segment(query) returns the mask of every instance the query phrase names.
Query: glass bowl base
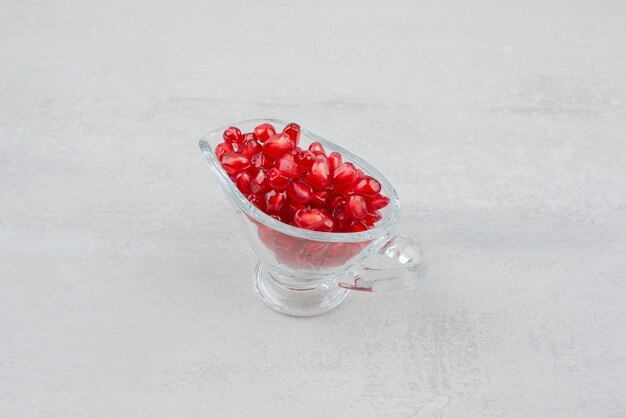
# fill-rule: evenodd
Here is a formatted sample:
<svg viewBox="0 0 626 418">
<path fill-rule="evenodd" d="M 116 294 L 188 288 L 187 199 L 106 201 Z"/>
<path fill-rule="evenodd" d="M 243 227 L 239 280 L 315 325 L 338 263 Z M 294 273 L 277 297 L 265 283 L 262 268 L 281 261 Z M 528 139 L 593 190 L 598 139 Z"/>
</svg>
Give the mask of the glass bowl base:
<svg viewBox="0 0 626 418">
<path fill-rule="evenodd" d="M 254 277 L 254 283 L 255 289 L 261 299 L 271 308 L 278 312 L 286 315 L 303 317 L 320 315 L 334 308 L 342 302 L 349 292 L 349 290 L 339 287 L 334 283 L 320 282 L 312 284 L 308 287 L 300 287 L 296 288 L 288 286 L 281 281 L 278 274 L 269 271 L 264 263 L 260 261 L 255 268 Z"/>
</svg>

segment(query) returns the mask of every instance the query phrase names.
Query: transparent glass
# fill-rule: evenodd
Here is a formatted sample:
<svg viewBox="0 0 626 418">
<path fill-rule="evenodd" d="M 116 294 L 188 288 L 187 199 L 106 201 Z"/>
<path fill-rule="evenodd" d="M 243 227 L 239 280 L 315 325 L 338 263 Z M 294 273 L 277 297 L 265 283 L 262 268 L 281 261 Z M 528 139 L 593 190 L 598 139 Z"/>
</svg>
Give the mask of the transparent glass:
<svg viewBox="0 0 626 418">
<path fill-rule="evenodd" d="M 407 236 L 393 233 L 400 214 L 400 204 L 396 191 L 386 178 L 367 162 L 341 147 L 305 129 L 301 130 L 300 144 L 304 149 L 310 142 L 317 141 L 323 145 L 328 153 L 336 151 L 342 154 L 344 161 L 349 161 L 381 182 L 382 193 L 390 198 L 390 204 L 381 211 L 382 218 L 371 230 L 355 233 L 334 233 L 305 230 L 281 222 L 264 213 L 249 202 L 223 170 L 213 151 L 214 147 L 222 141 L 223 131 L 229 126 L 236 126 L 243 132 L 250 132 L 260 123 L 272 123 L 279 132 L 288 122 L 271 119 L 253 119 L 229 124 L 215 129 L 204 136 L 198 144 L 208 160 L 211 170 L 219 180 L 222 188 L 235 210 L 238 223 L 251 246 L 260 259 L 254 273 L 254 283 L 257 293 L 266 304 L 280 313 L 296 316 L 311 316 L 323 313 L 337 306 L 347 295 L 350 290 L 367 292 L 411 289 L 416 287 L 425 275 L 426 267 L 422 257 L 420 247 Z"/>
</svg>

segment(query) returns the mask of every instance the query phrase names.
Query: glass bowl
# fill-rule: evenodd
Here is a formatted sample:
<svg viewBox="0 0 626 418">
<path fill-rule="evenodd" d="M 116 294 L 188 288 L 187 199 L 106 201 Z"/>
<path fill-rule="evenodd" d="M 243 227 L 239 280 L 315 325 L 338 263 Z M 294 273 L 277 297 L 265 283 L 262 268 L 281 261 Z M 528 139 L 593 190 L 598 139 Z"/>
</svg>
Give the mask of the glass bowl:
<svg viewBox="0 0 626 418">
<path fill-rule="evenodd" d="M 323 313 L 337 306 L 351 290 L 366 292 L 389 290 L 406 290 L 415 288 L 424 276 L 426 269 L 419 246 L 409 237 L 394 232 L 400 213 L 400 203 L 397 193 L 389 181 L 377 170 L 364 160 L 335 144 L 305 129 L 301 129 L 300 145 L 304 148 L 311 142 L 320 142 L 328 153 L 335 151 L 340 153 L 345 161 L 351 161 L 356 167 L 380 181 L 383 194 L 390 198 L 390 204 L 380 211 L 383 218 L 376 223 L 374 228 L 358 233 L 342 233 L 311 231 L 286 224 L 266 214 L 248 201 L 223 169 L 213 150 L 221 142 L 224 130 L 230 126 L 236 126 L 243 132 L 251 132 L 258 124 L 271 123 L 279 133 L 288 122 L 272 119 L 254 119 L 229 124 L 212 130 L 200 140 L 199 145 L 207 159 L 211 170 L 218 179 L 225 194 L 235 211 L 238 224 L 259 259 L 253 276 L 256 292 L 266 304 L 280 313 L 296 316 L 311 316 Z"/>
</svg>

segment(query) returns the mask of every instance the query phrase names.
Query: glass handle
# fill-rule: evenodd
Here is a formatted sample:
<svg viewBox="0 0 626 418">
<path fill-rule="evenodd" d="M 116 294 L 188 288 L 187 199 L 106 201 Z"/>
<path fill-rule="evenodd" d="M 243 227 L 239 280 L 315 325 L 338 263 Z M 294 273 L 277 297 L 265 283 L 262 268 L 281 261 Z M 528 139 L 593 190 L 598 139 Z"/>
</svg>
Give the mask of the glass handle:
<svg viewBox="0 0 626 418">
<path fill-rule="evenodd" d="M 378 252 L 367 259 L 364 268 L 356 275 L 353 283 L 339 282 L 339 286 L 346 289 L 370 292 L 393 291 L 400 291 L 414 289 L 420 284 L 426 273 L 427 267 L 423 259 L 420 247 L 408 236 L 400 234 L 393 234 Z"/>
</svg>

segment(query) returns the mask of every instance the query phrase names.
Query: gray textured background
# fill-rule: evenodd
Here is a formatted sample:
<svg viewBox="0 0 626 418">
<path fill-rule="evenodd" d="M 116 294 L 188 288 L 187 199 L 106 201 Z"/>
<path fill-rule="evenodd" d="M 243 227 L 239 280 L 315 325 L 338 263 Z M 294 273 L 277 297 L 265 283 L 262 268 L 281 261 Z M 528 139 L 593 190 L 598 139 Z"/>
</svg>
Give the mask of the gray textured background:
<svg viewBox="0 0 626 418">
<path fill-rule="evenodd" d="M 626 416 L 626 2 L 581 2 L 397 2 L 392 3 L 184 2 L 158 0 L 137 2 L 0 2 L 0 416 L 237 416 L 308 417 L 511 416 Z M 352 295 L 338 310 L 320 317 L 302 320 L 278 315 L 264 306 L 252 291 L 251 274 L 255 261 L 197 147 L 197 139 L 211 128 L 232 121 L 265 116 L 294 120 L 370 160 L 397 186 L 404 208 L 400 229 L 423 242 L 432 268 L 421 290 L 409 294 Z"/>
</svg>

